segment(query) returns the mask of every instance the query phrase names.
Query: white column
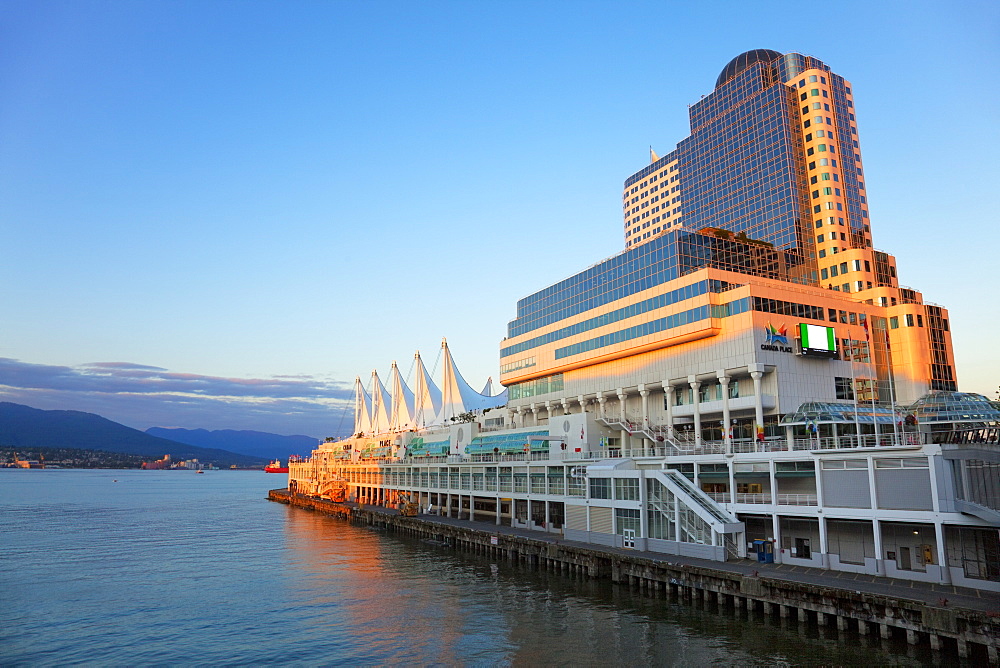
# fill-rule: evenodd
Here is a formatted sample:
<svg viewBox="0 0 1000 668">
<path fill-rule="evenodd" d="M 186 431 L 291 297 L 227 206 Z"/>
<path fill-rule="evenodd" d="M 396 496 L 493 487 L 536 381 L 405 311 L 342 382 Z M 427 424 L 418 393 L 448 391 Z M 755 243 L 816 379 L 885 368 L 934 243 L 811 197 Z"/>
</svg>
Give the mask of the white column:
<svg viewBox="0 0 1000 668">
<path fill-rule="evenodd" d="M 935 534 L 937 546 L 937 556 L 940 568 L 941 577 L 940 584 L 951 584 L 951 577 L 950 568 L 947 559 L 947 552 L 945 542 L 945 537 L 943 524 L 938 520 L 935 524 Z"/>
<path fill-rule="evenodd" d="M 643 472 L 640 471 L 638 480 L 639 484 L 639 494 L 640 508 L 644 510 L 647 506 L 647 496 L 646 481 Z M 640 513 L 640 536 L 644 538 L 649 538 L 648 523 L 648 513 L 643 510 Z"/>
<path fill-rule="evenodd" d="M 645 385 L 639 384 L 639 390 L 641 398 L 642 412 L 642 428 L 648 432 L 650 426 L 649 413 L 648 398 L 650 393 L 649 390 L 645 389 Z M 649 448 L 649 441 L 644 435 L 643 440 L 643 449 L 645 450 Z"/>
<path fill-rule="evenodd" d="M 619 400 L 620 416 L 620 420 L 623 425 L 627 422 L 626 404 L 627 396 L 622 388 L 617 388 L 617 396 Z M 631 449 L 631 440 L 630 435 L 624 425 L 620 433 L 622 451 Z"/>
<path fill-rule="evenodd" d="M 821 564 L 823 568 L 828 569 L 830 568 L 828 551 L 828 546 L 826 520 L 825 516 L 820 515 L 818 519 L 819 525 L 820 550 L 821 554 Z"/>
<path fill-rule="evenodd" d="M 673 437 L 673 429 L 674 425 L 673 418 L 674 394 L 674 388 L 668 381 L 664 380 L 662 384 L 663 386 L 667 416 L 668 435 Z"/>
<path fill-rule="evenodd" d="M 824 495 L 822 482 L 822 478 L 819 459 L 814 462 L 814 473 L 816 484 L 817 506 L 818 509 L 822 509 L 824 504 Z"/>
<path fill-rule="evenodd" d="M 605 414 L 606 404 L 606 398 L 603 392 L 597 392 L 597 400 L 599 404 L 599 417 L 605 420 L 606 412 Z"/>
<path fill-rule="evenodd" d="M 762 385 L 761 381 L 763 374 L 763 370 L 751 370 L 750 374 L 753 381 L 755 401 L 755 420 L 758 425 L 763 426 L 764 422 L 762 399 Z"/>
<path fill-rule="evenodd" d="M 548 421 L 551 421 L 552 415 L 552 401 L 546 401 L 544 405 L 545 405 L 546 416 Z"/>
<path fill-rule="evenodd" d="M 782 563 L 782 541 L 780 527 L 780 518 L 776 511 L 772 516 L 772 525 L 774 534 L 773 536 L 775 541 L 774 548 L 774 555 L 775 563 Z"/>
<path fill-rule="evenodd" d="M 884 560 L 885 556 L 883 550 L 882 539 L 880 527 L 880 523 L 878 519 L 872 519 L 874 544 L 874 547 L 876 555 L 876 571 L 878 575 L 885 575 L 885 569 Z"/>
<path fill-rule="evenodd" d="M 538 418 L 537 416 L 539 409 L 533 402 L 530 406 L 530 409 L 532 413 L 532 422 L 533 422 L 532 426 L 538 426 Z"/>
<path fill-rule="evenodd" d="M 731 416 L 729 402 L 729 385 L 730 377 L 726 374 L 724 370 L 720 370 L 716 373 L 721 386 L 723 405 L 723 417 L 724 431 L 723 436 L 724 444 L 724 448 L 726 456 L 732 456 L 733 452 L 733 445 L 731 435 Z"/>
<path fill-rule="evenodd" d="M 693 415 L 695 435 L 695 443 L 696 447 L 701 445 L 702 437 L 700 407 L 700 388 L 701 384 L 694 375 L 688 375 L 688 381 L 692 390 L 693 398 Z"/>
<path fill-rule="evenodd" d="M 578 400 L 580 407 L 580 413 L 586 413 L 586 400 L 583 395 L 578 395 Z"/>
</svg>

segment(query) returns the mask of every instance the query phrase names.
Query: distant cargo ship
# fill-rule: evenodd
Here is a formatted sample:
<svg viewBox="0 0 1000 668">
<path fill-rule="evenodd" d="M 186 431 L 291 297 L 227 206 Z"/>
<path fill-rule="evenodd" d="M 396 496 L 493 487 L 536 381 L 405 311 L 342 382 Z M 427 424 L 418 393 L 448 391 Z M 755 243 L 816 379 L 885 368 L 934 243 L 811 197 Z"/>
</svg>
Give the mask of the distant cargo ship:
<svg viewBox="0 0 1000 668">
<path fill-rule="evenodd" d="M 270 473 L 288 473 L 289 470 L 287 466 L 282 466 L 280 459 L 275 459 L 268 464 L 264 469 L 265 472 Z"/>
</svg>

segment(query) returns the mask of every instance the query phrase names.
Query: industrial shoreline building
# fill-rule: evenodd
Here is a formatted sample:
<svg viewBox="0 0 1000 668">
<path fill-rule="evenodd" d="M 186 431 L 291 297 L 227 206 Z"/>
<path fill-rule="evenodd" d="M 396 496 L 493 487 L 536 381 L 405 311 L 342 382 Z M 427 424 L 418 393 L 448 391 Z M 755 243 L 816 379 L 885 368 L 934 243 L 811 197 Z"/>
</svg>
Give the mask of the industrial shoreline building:
<svg viewBox="0 0 1000 668">
<path fill-rule="evenodd" d="M 392 505 L 409 498 L 438 512 L 561 533 L 569 539 L 721 560 L 747 557 L 1000 591 L 1000 448 L 996 445 L 1000 412 L 982 396 L 958 393 L 947 310 L 898 283 L 894 257 L 874 248 L 851 85 L 815 57 L 757 49 L 727 63 L 711 93 L 690 107 L 691 134 L 662 158 L 651 151 L 651 163 L 626 179 L 623 193 L 624 251 L 521 300 L 500 347 L 501 395 L 474 391 L 458 373 L 446 343 L 442 347 L 443 384 L 436 386 L 417 354 L 412 391 L 393 362 L 388 390 L 374 373 L 368 391 L 358 381 L 354 437 L 322 443 L 308 460 L 290 466 L 290 488 L 300 493 Z"/>
</svg>

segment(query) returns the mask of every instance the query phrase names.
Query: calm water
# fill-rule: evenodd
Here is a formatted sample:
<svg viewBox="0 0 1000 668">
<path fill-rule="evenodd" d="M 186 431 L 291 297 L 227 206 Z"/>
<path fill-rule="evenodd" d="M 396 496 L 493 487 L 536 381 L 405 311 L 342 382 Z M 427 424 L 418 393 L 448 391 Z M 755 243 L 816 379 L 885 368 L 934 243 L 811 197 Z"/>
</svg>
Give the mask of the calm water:
<svg viewBox="0 0 1000 668">
<path fill-rule="evenodd" d="M 443 665 L 645 665 L 668 666 L 819 664 L 827 665 L 918 664 L 930 659 L 903 646 L 885 647 L 871 637 L 837 641 L 836 632 L 769 621 L 755 615 L 713 612 L 614 586 L 541 572 L 347 524 L 339 520 L 265 501 L 266 490 L 283 482 L 283 477 L 254 472 L 0 470 L 0 662 L 4 665 L 153 665 L 233 664 L 354 665 L 388 664 Z"/>
</svg>

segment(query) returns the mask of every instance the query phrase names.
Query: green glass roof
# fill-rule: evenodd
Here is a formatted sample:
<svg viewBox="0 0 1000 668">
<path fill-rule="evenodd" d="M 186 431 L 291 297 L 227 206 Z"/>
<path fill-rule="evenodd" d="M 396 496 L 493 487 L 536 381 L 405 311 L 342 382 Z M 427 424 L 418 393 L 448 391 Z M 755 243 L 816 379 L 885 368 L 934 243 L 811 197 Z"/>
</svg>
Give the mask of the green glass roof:
<svg viewBox="0 0 1000 668">
<path fill-rule="evenodd" d="M 918 422 L 1000 422 L 1000 410 L 983 395 L 971 393 L 944 391 L 935 391 L 922 397 L 907 409 L 917 418 Z"/>
<path fill-rule="evenodd" d="M 850 423 L 871 424 L 875 422 L 882 424 L 889 424 L 904 421 L 906 413 L 897 408 L 894 413 L 891 407 L 867 404 L 861 404 L 829 402 L 805 402 L 795 412 L 787 414 L 781 421 L 782 424 L 789 425 L 805 424 L 812 422 L 817 424 L 824 423 Z"/>
</svg>

